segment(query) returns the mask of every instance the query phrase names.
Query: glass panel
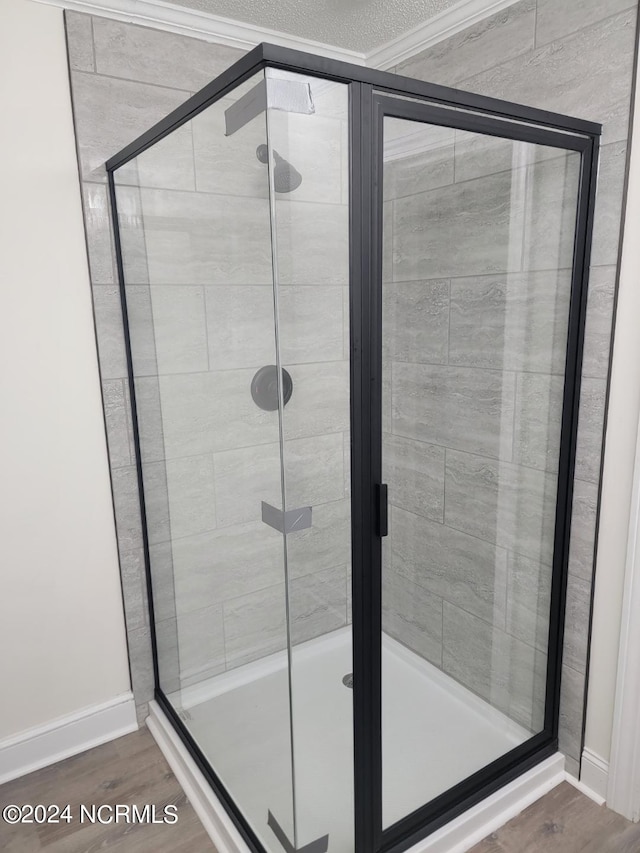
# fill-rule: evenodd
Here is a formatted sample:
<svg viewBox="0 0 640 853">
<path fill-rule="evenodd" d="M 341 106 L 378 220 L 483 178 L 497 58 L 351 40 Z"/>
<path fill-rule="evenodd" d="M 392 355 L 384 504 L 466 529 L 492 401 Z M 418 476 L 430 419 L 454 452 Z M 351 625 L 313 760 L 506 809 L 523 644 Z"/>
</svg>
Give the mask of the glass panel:
<svg viewBox="0 0 640 853">
<path fill-rule="evenodd" d="M 283 411 L 283 454 L 285 477 L 285 508 L 295 526 L 286 539 L 291 651 L 292 704 L 295 771 L 296 850 L 328 835 L 331 853 L 353 853 L 353 776 L 352 661 L 350 612 L 350 541 L 349 270 L 348 94 L 346 85 L 269 69 L 267 75 L 269 102 L 268 118 L 278 335 L 281 362 L 292 380 L 292 394 Z"/>
<path fill-rule="evenodd" d="M 580 159 L 576 153 L 386 117 L 384 124 L 383 370 L 383 480 L 389 484 L 390 534 L 383 546 L 383 823 L 390 825 L 542 730 L 545 701 L 549 606 L 565 356 Z"/>
<path fill-rule="evenodd" d="M 267 143 L 265 115 L 233 110 L 241 97 L 265 82 L 260 73 L 116 172 L 116 180 L 148 526 L 160 686 L 268 851 L 282 850 L 266 820 L 270 808 L 289 837 L 294 836 L 291 735 L 283 535 L 262 521 L 262 500 L 279 507 L 282 503 L 278 400 L 274 390 L 276 356 L 268 171 L 256 152 Z M 114 475 L 129 478 L 135 492 L 134 471 L 127 469 Z"/>
</svg>

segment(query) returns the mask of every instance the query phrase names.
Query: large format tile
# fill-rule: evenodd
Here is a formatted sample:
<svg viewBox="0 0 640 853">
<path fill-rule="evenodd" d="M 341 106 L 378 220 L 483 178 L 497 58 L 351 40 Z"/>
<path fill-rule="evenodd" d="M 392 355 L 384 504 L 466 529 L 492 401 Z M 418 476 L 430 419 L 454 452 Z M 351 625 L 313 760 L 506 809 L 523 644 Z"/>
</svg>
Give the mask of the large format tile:
<svg viewBox="0 0 640 853">
<path fill-rule="evenodd" d="M 161 621 L 156 619 L 155 627 L 156 649 L 157 654 L 159 683 L 165 695 L 170 695 L 182 687 L 181 678 L 177 623 L 175 617 Z"/>
<path fill-rule="evenodd" d="M 293 387 L 292 397 L 285 407 L 283 421 L 284 436 L 286 441 L 302 437 L 348 431 L 350 422 L 350 387 L 349 364 L 346 360 L 327 363 L 284 365 L 292 377 Z"/>
<path fill-rule="evenodd" d="M 149 276 L 146 234 L 146 226 L 143 215 L 141 189 L 137 186 L 122 185 L 118 184 L 119 172 L 116 172 L 116 200 L 118 224 L 121 246 L 121 256 L 125 285 L 149 285 Z M 131 168 L 137 173 L 134 160 Z M 137 181 L 137 176 L 131 179 Z"/>
<path fill-rule="evenodd" d="M 553 156 L 548 160 L 545 154 L 555 154 L 556 150 L 528 146 L 523 153 L 523 163 L 530 163 L 526 168 L 526 189 L 521 170 L 512 175 L 513 209 L 512 220 L 513 232 L 510 236 L 513 248 L 522 247 L 522 269 L 527 270 L 551 270 L 572 269 L 576 227 L 576 215 L 581 165 L 580 155 L 575 152 L 568 152 L 562 156 Z M 526 204 L 525 213 L 520 224 L 518 220 L 520 203 L 523 198 Z M 517 237 L 518 225 L 522 228 L 521 238 Z"/>
<path fill-rule="evenodd" d="M 346 285 L 349 280 L 349 245 L 348 206 L 344 205 L 301 202 L 281 196 L 277 199 L 275 216 L 277 249 L 277 277 L 280 284 L 314 285 L 323 284 Z"/>
<path fill-rule="evenodd" d="M 609 355 L 612 335 L 613 311 L 616 275 L 616 266 L 606 266 L 604 267 L 592 267 L 589 274 L 588 299 L 584 342 L 583 369 L 583 376 L 606 379 L 609 365 Z"/>
<path fill-rule="evenodd" d="M 616 142 L 609 145 L 603 145 L 600 151 L 593 232 L 593 240 L 591 256 L 591 264 L 595 266 L 617 266 L 618 248 L 626 167 L 627 146 L 625 142 Z"/>
<path fill-rule="evenodd" d="M 257 285 L 256 286 L 232 287 L 222 286 L 205 288 L 207 332 L 211 370 L 250 367 L 256 368 L 266 364 L 276 364 L 276 349 L 273 290 L 271 286 Z"/>
<path fill-rule="evenodd" d="M 143 463 L 142 468 L 146 524 L 150 544 L 170 541 L 171 535 L 169 513 L 169 503 L 165 462 Z"/>
<path fill-rule="evenodd" d="M 287 643 L 286 616 L 286 598 L 284 582 L 231 600 L 224 603 L 224 620 L 226 663 L 227 669 L 231 669 L 285 648 Z"/>
<path fill-rule="evenodd" d="M 212 368 L 258 367 L 275 363 L 276 354 L 273 289 L 267 286 L 223 287 L 206 287 L 207 322 L 210 358 Z M 283 365 L 341 360 L 343 356 L 343 296 L 342 287 L 281 287 L 278 294 L 278 316 L 280 355 Z"/>
<path fill-rule="evenodd" d="M 573 485 L 573 501 L 569 558 L 569 570 L 575 576 L 591 582 L 593 576 L 596 521 L 598 497 L 598 483 L 590 483 L 575 479 Z"/>
<path fill-rule="evenodd" d="M 411 580 L 429 592 L 456 604 L 492 624 L 504 625 L 506 598 L 506 551 L 461 532 L 393 507 L 391 511 L 391 534 L 389 538 L 392 554 L 393 571 Z"/>
<path fill-rule="evenodd" d="M 387 568 L 383 571 L 382 611 L 382 629 L 417 654 L 439 667 L 442 663 L 442 599 L 402 575 Z"/>
<path fill-rule="evenodd" d="M 534 371 L 546 373 L 563 373 L 565 360 L 571 280 L 570 270 L 558 271 L 519 273 L 459 278 L 451 282 L 451 292 L 449 362 L 454 364 L 501 369 Z"/>
<path fill-rule="evenodd" d="M 456 129 L 455 134 L 455 182 L 461 182 L 474 179 L 482 176 L 504 171 L 511 171 L 514 167 L 516 147 L 512 140 Z"/>
<path fill-rule="evenodd" d="M 127 630 L 135 630 L 149 625 L 149 616 L 146 589 L 146 581 L 143 548 L 138 548 L 131 551 L 125 551 L 120 554 L 120 571 Z"/>
<path fill-rule="evenodd" d="M 178 286 L 151 287 L 150 289 L 158 373 L 198 372 L 208 369 L 207 334 L 203 288 Z"/>
<path fill-rule="evenodd" d="M 564 377 L 532 373 L 523 373 L 517 375 L 516 394 L 514 440 L 514 461 L 522 465 L 552 472 L 557 472 L 559 459 L 564 386 Z"/>
<path fill-rule="evenodd" d="M 209 454 L 202 456 L 196 456 L 166 461 L 166 470 L 171 536 L 177 538 L 209 531 L 216 528 L 214 477 L 213 457 Z"/>
<path fill-rule="evenodd" d="M 606 379 L 594 379 L 586 377 L 582 379 L 579 408 L 575 476 L 581 480 L 594 483 L 599 482 L 606 392 Z"/>
<path fill-rule="evenodd" d="M 222 672 L 225 668 L 225 655 L 222 605 L 218 603 L 192 612 L 177 620 L 177 632 L 181 682 L 183 686 L 194 683 Z"/>
<path fill-rule="evenodd" d="M 383 180 L 384 184 L 384 198 L 389 200 L 454 183 L 454 133 L 452 129 L 395 118 L 385 117 L 384 122 Z"/>
<path fill-rule="evenodd" d="M 154 319 L 150 286 L 142 283 L 142 285 L 127 285 L 125 289 L 129 339 L 134 377 L 151 376 L 157 376 L 159 372 Z M 179 345 L 176 341 L 173 346 Z"/>
<path fill-rule="evenodd" d="M 291 623 L 291 640 L 293 644 L 298 644 L 340 628 L 346 624 L 346 565 L 336 567 L 295 578 L 291 581 L 289 618 Z M 295 656 L 294 658 L 294 691 L 295 689 Z"/>
<path fill-rule="evenodd" d="M 92 19 L 90 15 L 65 10 L 64 17 L 70 71 L 95 71 L 93 44 Z"/>
<path fill-rule="evenodd" d="M 116 379 L 102 381 L 102 394 L 109 450 L 110 464 L 112 468 L 124 467 L 131 464 L 129 426 L 127 413 L 128 405 L 125 395 L 123 380 Z"/>
<path fill-rule="evenodd" d="M 446 363 L 449 339 L 449 281 L 397 282 L 383 284 L 383 358 L 395 361 L 425 363 Z"/>
<path fill-rule="evenodd" d="M 580 763 L 582 756 L 582 727 L 585 697 L 585 674 L 577 672 L 568 666 L 562 665 L 559 729 L 559 749 Z"/>
<path fill-rule="evenodd" d="M 96 71 L 101 74 L 185 90 L 177 94 L 185 101 L 188 92 L 202 88 L 243 55 L 244 51 L 234 48 L 176 34 L 99 17 L 94 17 L 94 30 Z"/>
<path fill-rule="evenodd" d="M 200 191 L 230 195 L 269 198 L 269 173 L 266 165 L 261 162 L 256 155 L 257 147 L 266 143 L 267 137 L 265 113 L 261 113 L 230 136 L 226 135 L 225 111 L 235 102 L 232 98 L 223 98 L 204 110 L 191 121 L 193 135 L 196 188 Z"/>
<path fill-rule="evenodd" d="M 435 444 L 507 459 L 511 458 L 514 405 L 515 374 L 472 368 L 397 363 L 393 365 L 392 386 L 392 429 L 395 434 Z"/>
<path fill-rule="evenodd" d="M 135 466 L 128 466 L 111 470 L 111 474 L 117 535 L 119 548 L 124 551 L 129 551 L 142 547 L 142 533 L 140 517 L 140 503 L 137 473 Z"/>
<path fill-rule="evenodd" d="M 312 527 L 287 535 L 287 556 L 289 577 L 293 578 L 350 563 L 351 557 L 351 504 L 349 500 L 340 500 L 313 506 Z"/>
<path fill-rule="evenodd" d="M 104 162 L 186 100 L 185 93 L 167 88 L 76 71 L 71 73 L 75 124 L 82 178 L 88 180 L 104 180 Z M 125 171 L 118 171 L 121 177 Z"/>
<path fill-rule="evenodd" d="M 84 219 L 90 274 L 92 286 L 99 284 L 112 284 L 116 282 L 114 262 L 115 258 L 112 240 L 111 215 L 107 194 L 107 188 L 102 184 L 84 182 L 82 188 Z"/>
<path fill-rule="evenodd" d="M 278 297 L 278 316 L 280 351 L 283 365 L 317 362 L 328 362 L 342 359 L 344 350 L 343 306 L 343 287 L 316 286 L 312 288 L 289 286 L 279 288 Z"/>
<path fill-rule="evenodd" d="M 511 222 L 516 213 L 511 190 L 511 174 L 504 172 L 394 200 L 393 259 L 393 278 L 404 281 L 500 273 L 519 269 L 519 258 L 515 258 L 510 250 Z"/>
<path fill-rule="evenodd" d="M 346 123 L 348 116 L 348 94 L 345 86 L 342 101 L 343 121 L 336 117 L 327 117 L 315 112 L 310 115 L 274 109 L 269 110 L 268 119 L 269 142 L 272 154 L 276 153 L 290 163 L 302 176 L 301 184 L 285 197 L 292 200 L 334 204 L 342 204 L 343 176 L 343 164 L 342 151 L 343 139 L 346 135 Z M 278 85 L 276 81 L 268 79 L 268 88 Z"/>
<path fill-rule="evenodd" d="M 152 376 L 135 378 L 135 393 L 140 455 L 143 463 L 164 460 L 166 456 L 164 441 L 164 434 L 160 388 L 158 377 Z M 134 454 L 134 448 L 132 448 L 132 459 Z"/>
<path fill-rule="evenodd" d="M 383 438 L 383 478 L 389 488 L 389 502 L 393 505 L 441 523 L 444 519 L 444 472 L 445 452 L 444 448 L 427 444 L 423 442 L 386 434 Z"/>
<path fill-rule="evenodd" d="M 267 199 L 249 199 L 237 196 L 144 189 L 142 195 L 149 279 L 152 284 L 199 284 L 220 285 L 243 284 L 270 284 L 272 280 L 270 223 Z"/>
<path fill-rule="evenodd" d="M 472 72 L 462 80 L 460 88 L 486 95 L 604 123 L 603 141 L 607 142 L 626 138 L 628 130 L 628 116 L 631 85 L 636 10 L 630 10 L 582 28 L 571 35 L 522 54 L 478 74 Z M 453 82 L 442 79 L 437 82 Z"/>
<path fill-rule="evenodd" d="M 127 640 L 132 688 L 135 698 L 137 708 L 154 698 L 154 672 L 151 647 L 151 637 L 149 626 L 127 631 Z M 166 682 L 161 681 L 161 686 L 173 687 L 174 682 L 173 671 Z"/>
<path fill-rule="evenodd" d="M 101 375 L 103 379 L 122 378 L 128 375 L 124 341 L 123 320 L 119 288 L 114 285 L 100 285 L 93 288 L 93 302 Z"/>
<path fill-rule="evenodd" d="M 250 386 L 254 370 L 234 370 L 207 373 L 160 376 L 160 386 L 162 406 L 162 425 L 167 458 L 179 457 L 275 442 L 278 438 L 278 419 L 276 411 L 265 411 L 257 407 L 251 396 Z"/>
<path fill-rule="evenodd" d="M 186 123 L 155 143 L 151 147 L 140 153 L 132 163 L 121 167 L 116 174 L 118 180 L 129 182 L 141 187 L 154 187 L 160 189 L 167 189 L 192 191 L 196 189 L 195 180 L 192 128 L 191 123 Z"/>
<path fill-rule="evenodd" d="M 445 601 L 443 607 L 443 670 L 516 721 L 534 732 L 541 730 L 543 721 L 545 693 L 546 655 L 485 622 Z"/>
<path fill-rule="evenodd" d="M 552 563 L 555 521 L 557 478 L 553 475 L 521 466 L 454 451 L 447 451 L 445 481 L 445 524 L 484 540 L 548 564 Z"/>
<path fill-rule="evenodd" d="M 201 607 L 219 603 L 284 581 L 284 563 L 282 535 L 260 521 L 175 540 L 173 544 L 173 555 L 176 607 L 179 617 Z"/>
<path fill-rule="evenodd" d="M 526 643 L 543 651 L 547 651 L 550 620 L 551 579 L 552 567 L 511 552 L 508 558 L 508 583 L 506 629 L 508 633 Z"/>
<path fill-rule="evenodd" d="M 280 448 L 278 443 L 217 453 L 214 457 L 217 520 L 220 527 L 261 519 L 261 505 L 263 501 L 282 509 Z M 288 510 L 340 500 L 343 496 L 343 438 L 341 432 L 331 435 L 286 441 L 285 448 L 286 501 Z"/>
<path fill-rule="evenodd" d="M 519 56 L 533 47 L 536 9 L 535 0 L 521 0 L 521 1 L 438 43 L 421 54 L 402 63 L 396 69 L 399 74 L 445 85 L 453 85 L 466 78 L 496 64 Z"/>
<path fill-rule="evenodd" d="M 560 2 L 556 0 L 537 0 L 536 35 L 536 46 L 540 46 L 552 41 L 557 41 L 587 26 L 592 25 L 618 13 L 636 7 L 637 3 L 633 0 L 609 0 L 605 3 L 600 0 L 564 0 Z"/>
<path fill-rule="evenodd" d="M 154 611 L 154 620 L 159 621 L 176 618 L 176 604 L 173 569 L 173 558 L 171 542 L 164 542 L 149 546 L 149 560 Z"/>
<path fill-rule="evenodd" d="M 567 585 L 567 601 L 565 613 L 565 621 L 563 651 L 563 664 L 578 672 L 586 672 L 591 606 L 591 581 L 569 574 Z"/>
</svg>

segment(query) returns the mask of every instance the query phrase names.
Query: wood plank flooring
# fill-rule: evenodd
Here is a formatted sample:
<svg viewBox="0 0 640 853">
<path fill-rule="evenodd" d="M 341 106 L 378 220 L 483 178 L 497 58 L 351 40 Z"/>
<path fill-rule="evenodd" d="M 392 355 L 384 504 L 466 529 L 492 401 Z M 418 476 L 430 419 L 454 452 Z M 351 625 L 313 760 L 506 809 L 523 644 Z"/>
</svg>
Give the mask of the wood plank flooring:
<svg viewBox="0 0 640 853">
<path fill-rule="evenodd" d="M 215 849 L 152 737 L 145 727 L 136 732 L 4 785 L 0 787 L 0 811 L 7 804 L 70 804 L 74 822 L 47 825 L 9 826 L 0 818 L 0 852 L 5 853 L 127 853 L 215 853 Z M 87 806 L 107 804 L 156 805 L 156 814 L 161 815 L 165 804 L 177 805 L 178 822 L 172 825 L 124 823 L 103 825 L 87 823 L 81 824 L 77 819 L 80 803 Z"/>
<path fill-rule="evenodd" d="M 70 804 L 74 819 L 72 823 L 8 826 L 0 817 L 0 852 L 5 853 L 189 853 L 216 853 L 214 848 L 161 753 L 146 729 L 141 730 L 0 787 L 0 810 L 7 804 Z M 567 783 L 563 783 L 513 820 L 474 847 L 470 853 L 640 853 L 640 824 L 633 824 L 605 808 L 598 806 Z M 77 819 L 80 803 L 87 806 L 107 804 L 156 805 L 156 815 L 168 804 L 177 806 L 178 820 L 176 824 L 80 824 Z"/>
</svg>

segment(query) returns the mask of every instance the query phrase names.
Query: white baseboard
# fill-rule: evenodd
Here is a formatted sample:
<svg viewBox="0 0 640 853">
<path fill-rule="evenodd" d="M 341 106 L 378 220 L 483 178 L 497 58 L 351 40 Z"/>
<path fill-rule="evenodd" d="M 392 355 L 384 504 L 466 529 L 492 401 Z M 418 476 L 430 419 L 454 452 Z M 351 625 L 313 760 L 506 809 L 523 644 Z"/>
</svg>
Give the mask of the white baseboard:
<svg viewBox="0 0 640 853">
<path fill-rule="evenodd" d="M 494 832 L 550 791 L 564 780 L 564 755 L 556 753 L 479 803 L 411 848 L 407 853 L 465 853 L 487 836 Z"/>
<path fill-rule="evenodd" d="M 412 847 L 408 853 L 463 853 L 565 780 L 564 757 L 556 753 L 425 839 Z M 249 849 L 213 792 L 197 765 L 156 702 L 151 702 L 147 725 L 190 801 L 219 853 L 249 853 Z"/>
<path fill-rule="evenodd" d="M 609 763 L 595 753 L 585 748 L 582 753 L 582 757 L 580 775 L 580 789 L 588 796 L 601 805 L 606 801 L 609 776 Z"/>
<path fill-rule="evenodd" d="M 41 726 L 24 731 L 15 736 L 0 741 L 0 785 L 116 738 L 134 731 L 138 728 L 133 695 L 129 692 L 107 702 L 84 709 Z"/>
<path fill-rule="evenodd" d="M 214 794 L 209 784 L 163 712 L 154 700 L 149 705 L 150 714 L 146 721 L 148 727 L 199 818 L 205 830 L 211 839 L 218 853 L 250 853 L 249 849 L 224 808 Z"/>
</svg>

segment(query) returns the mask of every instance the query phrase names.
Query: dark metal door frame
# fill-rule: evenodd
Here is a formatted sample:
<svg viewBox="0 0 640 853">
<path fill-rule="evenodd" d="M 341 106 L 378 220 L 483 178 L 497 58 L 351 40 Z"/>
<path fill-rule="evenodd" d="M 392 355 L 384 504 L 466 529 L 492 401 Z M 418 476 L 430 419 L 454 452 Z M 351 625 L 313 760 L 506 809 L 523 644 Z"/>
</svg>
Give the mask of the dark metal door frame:
<svg viewBox="0 0 640 853">
<path fill-rule="evenodd" d="M 263 845 L 161 688 L 159 679 L 151 576 L 133 367 L 127 313 L 124 268 L 118 223 L 115 171 L 195 116 L 259 71 L 271 67 L 348 84 L 350 95 L 350 308 L 353 610 L 355 853 L 400 853 L 556 750 L 559 709 L 559 686 L 573 472 L 586 296 L 600 124 L 268 44 L 261 44 L 106 162 L 124 326 L 140 499 L 157 700 L 253 853 L 266 853 Z M 382 441 L 381 412 L 382 324 L 381 320 L 382 196 L 382 119 L 388 115 L 580 151 L 582 158 L 566 370 L 554 559 L 547 700 L 545 731 L 383 832 L 382 827 L 381 692 L 381 538 L 379 510 Z"/>
<path fill-rule="evenodd" d="M 395 98 L 378 92 L 369 83 L 352 84 L 352 254 L 351 301 L 352 323 L 352 408 L 353 600 L 358 602 L 353 611 L 356 853 L 399 853 L 425 837 L 557 750 L 563 630 L 580 383 L 598 146 L 598 135 L 579 135 L 499 117 Z M 381 537 L 376 520 L 376 490 L 382 483 L 382 323 L 383 121 L 387 116 L 579 152 L 581 159 L 579 191 L 577 202 L 556 509 L 544 730 L 385 830 L 382 825 L 382 785 L 381 646 L 382 574 Z"/>
</svg>

